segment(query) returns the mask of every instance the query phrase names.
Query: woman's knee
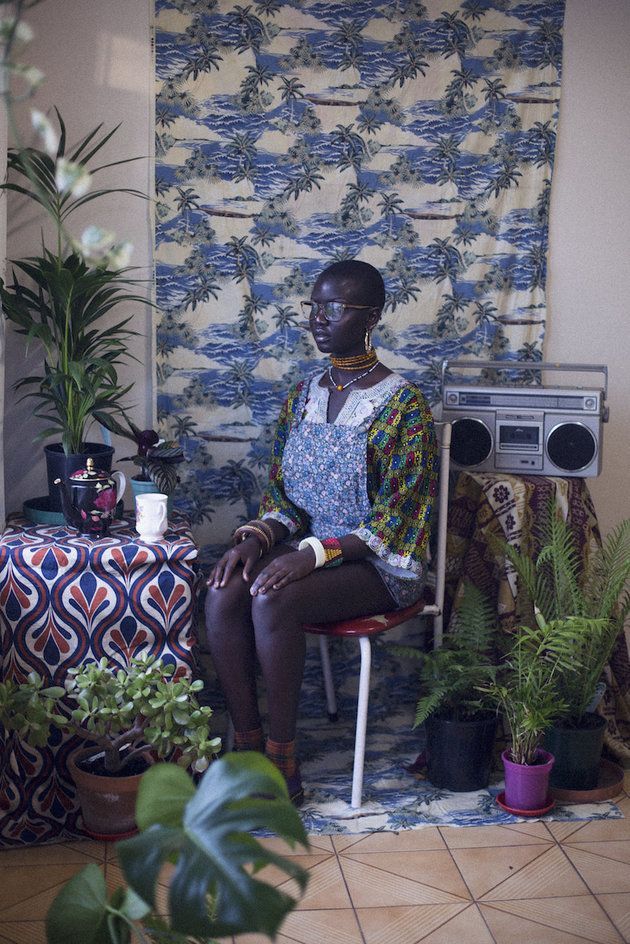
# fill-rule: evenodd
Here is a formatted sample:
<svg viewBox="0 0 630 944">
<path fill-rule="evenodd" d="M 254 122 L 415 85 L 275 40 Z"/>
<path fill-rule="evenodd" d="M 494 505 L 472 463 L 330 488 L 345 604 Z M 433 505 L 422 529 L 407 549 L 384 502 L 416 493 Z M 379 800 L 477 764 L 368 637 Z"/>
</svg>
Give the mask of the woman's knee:
<svg viewBox="0 0 630 944">
<path fill-rule="evenodd" d="M 208 634 L 235 619 L 239 619 L 248 614 L 251 606 L 251 597 L 249 593 L 249 587 L 243 581 L 233 580 L 224 587 L 218 588 L 208 587 L 205 602 L 205 611 L 206 627 Z"/>
<path fill-rule="evenodd" d="M 271 590 L 264 594 L 259 594 L 253 597 L 251 603 L 251 610 L 253 622 L 256 629 L 263 629 L 270 630 L 279 629 L 286 625 L 301 622 L 302 602 L 302 594 L 297 582 L 290 584 L 279 590 Z"/>
</svg>

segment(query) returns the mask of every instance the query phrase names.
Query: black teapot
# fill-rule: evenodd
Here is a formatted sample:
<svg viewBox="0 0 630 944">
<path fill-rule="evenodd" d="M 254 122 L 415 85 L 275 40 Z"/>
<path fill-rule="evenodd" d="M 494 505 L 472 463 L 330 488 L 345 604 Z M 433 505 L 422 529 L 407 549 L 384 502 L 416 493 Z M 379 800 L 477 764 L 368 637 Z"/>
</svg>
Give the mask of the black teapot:
<svg viewBox="0 0 630 944">
<path fill-rule="evenodd" d="M 115 513 L 116 506 L 126 487 L 126 476 L 120 472 L 109 473 L 95 468 L 93 458 L 87 457 L 86 468 L 77 470 L 65 481 L 56 478 L 54 484 L 59 486 L 63 514 L 67 523 L 85 534 L 100 536 L 106 534 Z"/>
</svg>

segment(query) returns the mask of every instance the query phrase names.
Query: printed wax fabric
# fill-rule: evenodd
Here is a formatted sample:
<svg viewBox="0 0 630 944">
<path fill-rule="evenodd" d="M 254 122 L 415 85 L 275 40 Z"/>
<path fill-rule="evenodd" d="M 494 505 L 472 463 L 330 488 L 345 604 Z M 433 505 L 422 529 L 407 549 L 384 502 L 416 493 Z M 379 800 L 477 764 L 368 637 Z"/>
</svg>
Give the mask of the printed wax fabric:
<svg viewBox="0 0 630 944">
<path fill-rule="evenodd" d="M 93 540 L 66 526 L 35 526 L 20 516 L 12 515 L 0 540 L 0 680 L 23 681 L 34 670 L 49 684 L 63 686 L 69 668 L 106 657 L 111 665 L 125 667 L 131 658 L 144 653 L 161 657 L 181 674 L 193 668 L 192 643 L 196 548 L 187 522 L 177 515 L 159 545 L 140 541 L 130 521 L 115 521 L 108 536 Z M 0 728 L 0 845 L 25 843 L 80 836 L 80 820 L 74 785 L 67 771 L 67 755 L 80 744 L 79 740 L 52 729 L 47 746 L 38 749 Z"/>
<path fill-rule="evenodd" d="M 458 476 L 449 506 L 447 545 L 446 605 L 445 616 L 447 621 L 463 590 L 463 581 L 469 580 L 481 589 L 489 599 L 496 600 L 500 625 L 507 633 L 516 626 L 516 574 L 502 552 L 503 541 L 528 551 L 533 558 L 541 548 L 536 540 L 536 524 L 546 517 L 550 502 L 554 502 L 570 525 L 581 560 L 586 561 L 590 552 L 601 540 L 597 519 L 586 480 L 579 478 L 498 475 L 462 472 Z M 630 640 L 622 633 L 604 674 L 607 686 L 597 710 L 606 717 L 605 745 L 609 752 L 627 764 L 630 758 Z"/>
<path fill-rule="evenodd" d="M 431 403 L 438 399 L 441 361 L 455 356 L 541 360 L 544 329 L 548 212 L 558 113 L 564 0 L 417 0 L 333 2 L 318 0 L 263 0 L 245 5 L 228 0 L 156 0 L 156 217 L 158 413 L 165 433 L 180 439 L 192 461 L 186 468 L 180 501 L 199 528 L 199 538 L 210 556 L 220 552 L 237 522 L 254 516 L 266 479 L 271 436 L 290 383 L 311 371 L 320 357 L 304 327 L 299 301 L 308 297 L 315 277 L 328 263 L 357 257 L 377 266 L 386 280 L 387 304 L 375 341 L 383 361 L 419 384 Z"/>
</svg>

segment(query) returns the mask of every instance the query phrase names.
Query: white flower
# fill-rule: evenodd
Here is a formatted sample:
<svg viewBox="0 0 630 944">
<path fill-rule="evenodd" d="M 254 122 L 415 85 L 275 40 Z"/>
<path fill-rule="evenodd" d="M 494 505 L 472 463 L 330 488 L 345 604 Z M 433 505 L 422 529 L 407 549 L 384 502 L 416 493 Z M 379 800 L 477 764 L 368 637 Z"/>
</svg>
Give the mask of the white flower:
<svg viewBox="0 0 630 944">
<path fill-rule="evenodd" d="M 89 190 L 91 183 L 91 175 L 84 166 L 78 163 L 72 162 L 64 158 L 59 158 L 56 164 L 55 181 L 58 190 L 62 193 L 70 192 L 74 197 L 79 198 L 85 195 Z"/>
<path fill-rule="evenodd" d="M 115 238 L 114 234 L 106 231 L 95 225 L 91 225 L 83 231 L 78 249 L 85 260 L 91 263 L 102 263 L 111 251 L 113 247 Z"/>
<path fill-rule="evenodd" d="M 44 149 L 51 157 L 56 154 L 59 142 L 59 136 L 46 116 L 40 111 L 34 109 L 31 113 L 31 120 L 33 128 L 40 137 L 42 141 Z"/>
<path fill-rule="evenodd" d="M 31 28 L 27 23 L 20 20 L 16 23 L 16 18 L 4 18 L 0 20 L 0 39 L 7 41 L 13 36 L 13 40 L 23 43 L 27 43 L 31 41 L 33 37 L 33 32 Z"/>
<path fill-rule="evenodd" d="M 33 66 L 27 66 L 21 63 L 6 63 L 7 67 L 33 90 L 37 88 L 44 80 L 44 73 L 39 69 Z"/>
<path fill-rule="evenodd" d="M 107 267 L 112 270 L 116 270 L 126 268 L 129 264 L 133 248 L 133 244 L 129 240 L 114 244 L 106 259 Z"/>
</svg>

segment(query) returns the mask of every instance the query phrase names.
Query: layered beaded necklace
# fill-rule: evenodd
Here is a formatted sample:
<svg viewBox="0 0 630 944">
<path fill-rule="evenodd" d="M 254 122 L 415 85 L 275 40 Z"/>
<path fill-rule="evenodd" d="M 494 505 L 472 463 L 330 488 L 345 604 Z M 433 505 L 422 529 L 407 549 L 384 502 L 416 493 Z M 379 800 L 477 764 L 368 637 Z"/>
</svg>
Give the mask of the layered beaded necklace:
<svg viewBox="0 0 630 944">
<path fill-rule="evenodd" d="M 332 365 L 328 367 L 328 374 L 331 385 L 338 391 L 342 391 L 351 385 L 370 374 L 378 365 L 378 360 L 375 354 L 375 361 L 369 369 L 352 378 L 344 384 L 336 383 L 333 378 L 332 373 Z"/>
</svg>

